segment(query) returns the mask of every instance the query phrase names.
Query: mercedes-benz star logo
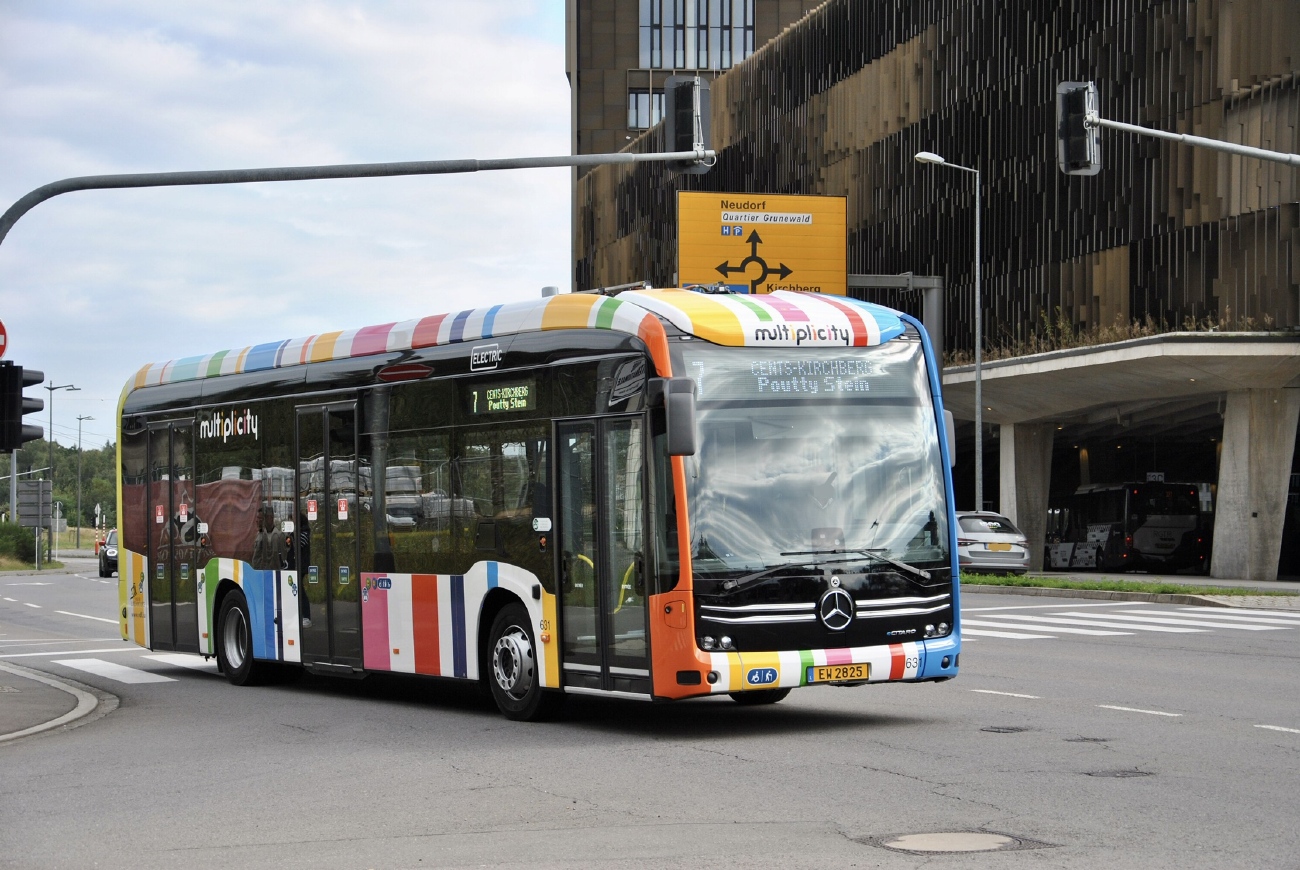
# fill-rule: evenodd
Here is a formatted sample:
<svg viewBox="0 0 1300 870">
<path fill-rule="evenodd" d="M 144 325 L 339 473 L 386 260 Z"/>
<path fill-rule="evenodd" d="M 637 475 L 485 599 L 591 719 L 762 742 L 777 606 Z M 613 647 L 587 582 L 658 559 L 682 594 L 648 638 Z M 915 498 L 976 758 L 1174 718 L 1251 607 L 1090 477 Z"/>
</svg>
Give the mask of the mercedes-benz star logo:
<svg viewBox="0 0 1300 870">
<path fill-rule="evenodd" d="M 818 608 L 818 615 L 823 624 L 829 629 L 835 631 L 841 631 L 847 628 L 853 620 L 855 610 L 854 601 L 847 591 L 836 586 L 827 591 L 820 600 Z"/>
</svg>

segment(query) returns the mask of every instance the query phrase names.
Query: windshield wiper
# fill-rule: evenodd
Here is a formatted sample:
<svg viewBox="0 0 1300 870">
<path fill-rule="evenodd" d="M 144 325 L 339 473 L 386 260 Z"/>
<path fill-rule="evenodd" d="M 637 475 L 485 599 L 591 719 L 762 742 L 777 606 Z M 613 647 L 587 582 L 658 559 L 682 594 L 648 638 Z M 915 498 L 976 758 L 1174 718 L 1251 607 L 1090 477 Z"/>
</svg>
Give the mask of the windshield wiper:
<svg viewBox="0 0 1300 870">
<path fill-rule="evenodd" d="M 837 549 L 805 551 L 781 552 L 781 556 L 795 556 L 829 554 L 854 553 L 862 555 L 893 567 L 905 573 L 921 579 L 928 585 L 932 579 L 931 574 L 927 571 L 884 555 L 885 549 L 851 548 L 837 548 Z"/>
<path fill-rule="evenodd" d="M 820 565 L 856 561 L 855 559 L 819 559 L 787 563 L 770 567 L 741 577 L 727 580 L 720 584 L 722 589 L 727 592 L 731 592 L 744 588 L 764 579 L 781 570 L 808 565 Z M 782 556 L 797 555 L 817 555 L 834 554 L 848 551 L 808 551 L 796 553 L 781 553 Z"/>
</svg>

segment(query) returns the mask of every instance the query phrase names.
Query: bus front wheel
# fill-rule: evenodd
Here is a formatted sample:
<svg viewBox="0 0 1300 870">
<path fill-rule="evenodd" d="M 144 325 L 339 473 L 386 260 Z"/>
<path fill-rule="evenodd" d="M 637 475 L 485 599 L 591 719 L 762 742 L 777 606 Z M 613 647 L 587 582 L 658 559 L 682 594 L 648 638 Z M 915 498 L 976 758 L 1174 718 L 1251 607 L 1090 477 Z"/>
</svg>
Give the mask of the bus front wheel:
<svg viewBox="0 0 1300 870">
<path fill-rule="evenodd" d="M 493 698 L 501 712 L 512 720 L 536 721 L 548 718 L 554 714 L 563 696 L 555 692 L 542 689 L 534 638 L 528 613 L 523 604 L 511 603 L 501 610 L 493 621 L 489 641 L 489 671 L 487 679 Z"/>
<path fill-rule="evenodd" d="M 232 590 L 223 600 L 218 619 L 217 640 L 217 655 L 220 668 L 233 685 L 254 685 L 261 682 L 264 668 L 258 666 L 253 657 L 251 628 L 245 596 L 240 590 Z"/>
</svg>

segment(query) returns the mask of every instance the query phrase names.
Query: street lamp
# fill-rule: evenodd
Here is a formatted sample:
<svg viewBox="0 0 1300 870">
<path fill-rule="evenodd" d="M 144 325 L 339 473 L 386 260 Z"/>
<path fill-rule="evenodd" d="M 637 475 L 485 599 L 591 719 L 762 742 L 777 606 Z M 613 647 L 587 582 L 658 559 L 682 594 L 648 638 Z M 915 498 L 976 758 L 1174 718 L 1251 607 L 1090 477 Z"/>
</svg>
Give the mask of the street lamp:
<svg viewBox="0 0 1300 870">
<path fill-rule="evenodd" d="M 49 391 L 50 427 L 48 431 L 49 445 L 49 458 L 48 462 L 51 485 L 51 498 L 53 498 L 54 474 L 54 462 L 53 415 L 53 393 L 58 390 L 79 391 L 79 388 L 70 384 L 55 386 L 52 381 L 43 387 Z M 50 535 L 51 545 L 54 539 L 54 524 L 51 523 Z"/>
<path fill-rule="evenodd" d="M 96 419 L 91 415 L 78 415 L 78 440 L 77 455 L 78 459 L 77 488 L 76 540 L 75 548 L 80 550 L 80 532 L 82 517 L 81 487 L 82 483 L 82 449 L 81 445 L 82 431 L 82 421 Z"/>
<path fill-rule="evenodd" d="M 980 261 L 980 215 L 981 187 L 979 170 L 947 162 L 942 156 L 931 152 L 922 151 L 915 154 L 914 159 L 919 162 L 947 167 L 973 174 L 975 182 L 974 215 L 974 321 L 975 346 L 974 350 L 975 382 L 975 494 L 976 510 L 983 510 L 983 481 L 982 426 L 983 409 L 982 400 L 982 349 Z"/>
</svg>

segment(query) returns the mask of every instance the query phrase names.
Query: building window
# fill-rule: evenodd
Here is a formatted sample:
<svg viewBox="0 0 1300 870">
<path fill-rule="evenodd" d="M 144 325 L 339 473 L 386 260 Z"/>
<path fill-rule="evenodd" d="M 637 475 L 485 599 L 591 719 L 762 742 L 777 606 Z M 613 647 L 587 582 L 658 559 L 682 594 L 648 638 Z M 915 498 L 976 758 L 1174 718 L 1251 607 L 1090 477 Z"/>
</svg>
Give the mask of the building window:
<svg viewBox="0 0 1300 870">
<path fill-rule="evenodd" d="M 664 107 L 664 94 L 662 90 L 652 92 L 645 88 L 631 88 L 628 93 L 628 129 L 638 130 L 647 129 L 662 120 Z"/>
<path fill-rule="evenodd" d="M 639 66 L 643 69 L 727 69 L 749 57 L 754 52 L 754 0 L 640 0 L 639 37 Z"/>
</svg>

